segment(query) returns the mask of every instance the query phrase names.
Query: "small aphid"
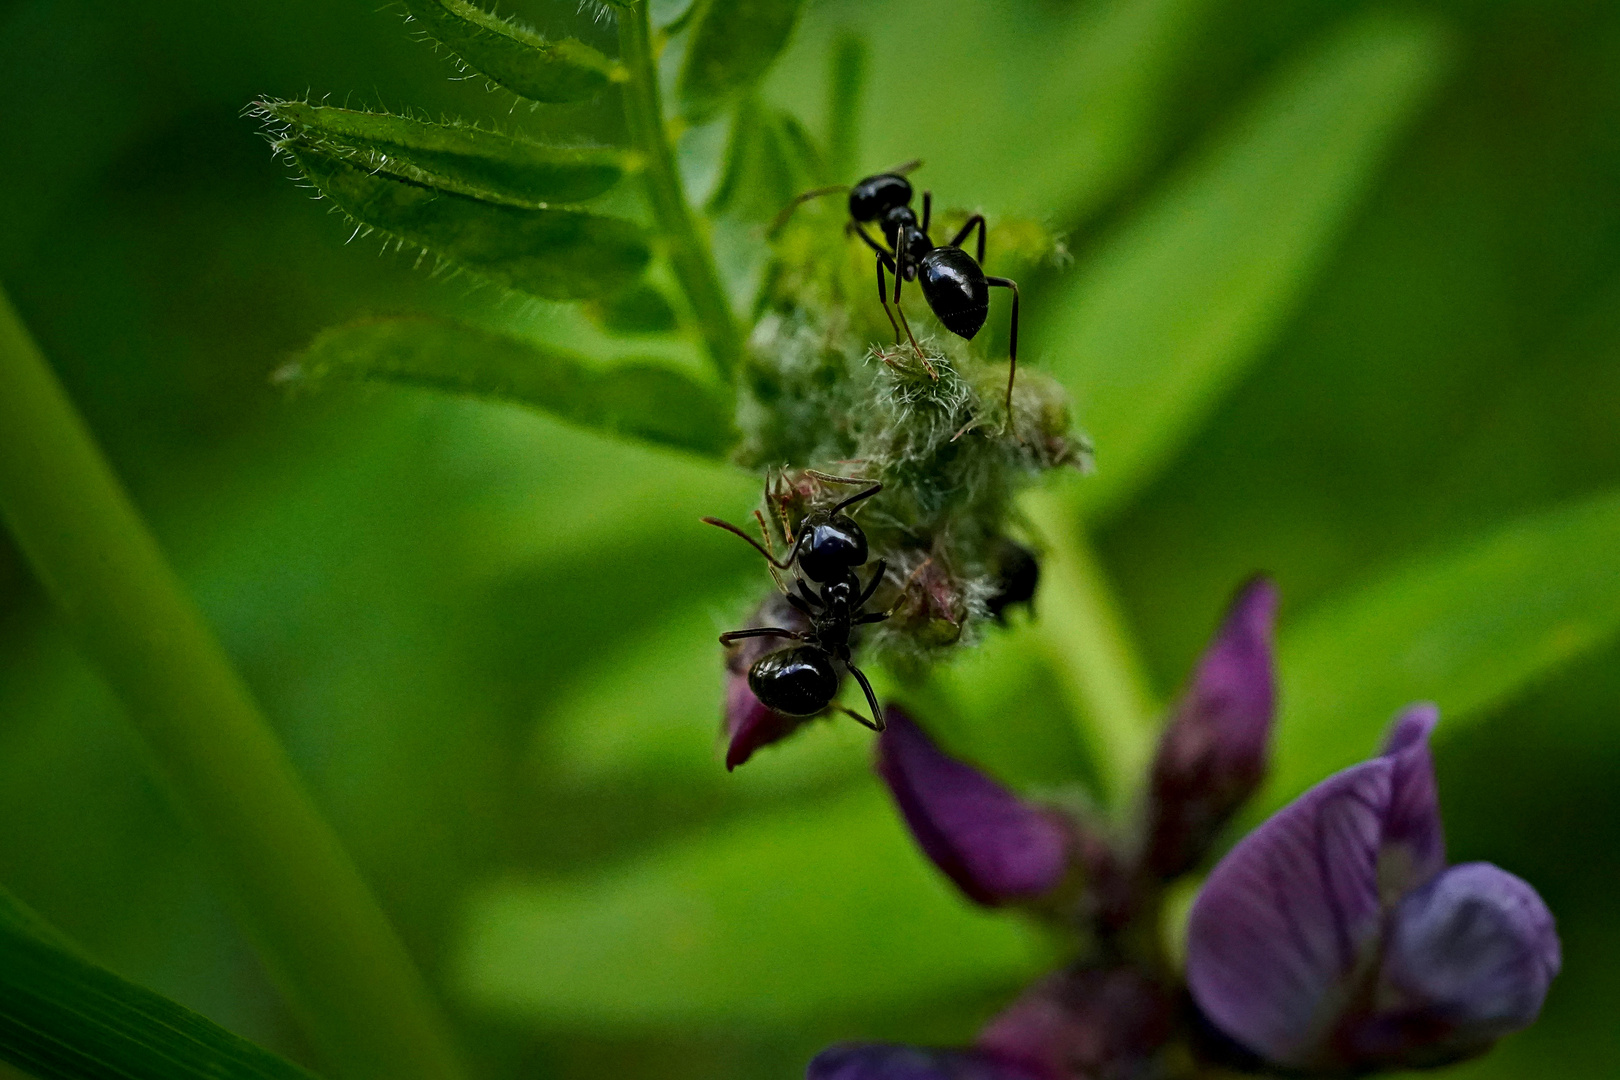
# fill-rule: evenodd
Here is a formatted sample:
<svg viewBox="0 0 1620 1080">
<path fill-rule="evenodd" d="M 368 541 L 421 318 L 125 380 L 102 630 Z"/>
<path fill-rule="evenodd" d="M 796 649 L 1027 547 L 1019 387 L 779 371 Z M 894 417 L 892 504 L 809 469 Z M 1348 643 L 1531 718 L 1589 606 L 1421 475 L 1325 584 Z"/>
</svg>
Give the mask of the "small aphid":
<svg viewBox="0 0 1620 1080">
<path fill-rule="evenodd" d="M 737 534 L 754 547 L 778 570 L 791 570 L 796 564 L 800 573 L 785 599 L 809 620 L 809 629 L 801 632 L 778 627 L 758 627 L 721 634 L 722 645 L 754 637 L 783 637 L 800 643 L 767 654 L 755 661 L 748 673 L 749 687 L 765 706 L 790 716 L 810 716 L 834 706 L 876 732 L 883 729 L 882 712 L 867 677 L 853 664 L 849 638 L 857 627 L 887 620 L 891 612 L 866 613 L 862 610 L 884 578 L 887 563 L 880 559 L 868 583 L 862 586 L 855 571 L 867 561 L 868 545 L 864 531 L 844 510 L 881 492 L 882 484 L 875 484 L 827 509 L 810 512 L 795 530 L 785 562 L 741 529 L 716 518 L 703 518 L 704 522 Z M 833 703 L 840 682 L 835 662 L 848 670 L 860 684 L 871 711 L 871 720 Z M 805 579 L 818 583 L 814 590 Z M 863 482 L 827 477 L 850 483 Z"/>
</svg>

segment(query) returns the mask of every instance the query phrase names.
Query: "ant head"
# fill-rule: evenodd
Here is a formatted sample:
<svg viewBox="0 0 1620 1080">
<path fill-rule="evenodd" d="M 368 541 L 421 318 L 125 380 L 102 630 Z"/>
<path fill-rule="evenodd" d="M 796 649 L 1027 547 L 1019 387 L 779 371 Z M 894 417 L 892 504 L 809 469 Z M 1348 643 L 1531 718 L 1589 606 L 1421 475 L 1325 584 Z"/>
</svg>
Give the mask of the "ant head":
<svg viewBox="0 0 1620 1080">
<path fill-rule="evenodd" d="M 858 222 L 870 222 L 878 220 L 887 212 L 896 207 L 905 207 L 913 197 L 912 186 L 906 178 L 893 172 L 866 177 L 851 188 L 848 203 L 851 217 Z"/>
<path fill-rule="evenodd" d="M 749 670 L 748 683 L 755 696 L 770 709 L 792 716 L 808 716 L 823 711 L 836 697 L 840 680 L 831 657 L 824 649 L 811 645 L 798 645 L 769 653 L 757 660 Z"/>
<path fill-rule="evenodd" d="M 801 542 L 799 565 L 805 576 L 818 583 L 832 582 L 865 563 L 868 557 L 868 544 L 863 530 L 853 519 L 844 514 L 815 511 L 806 517 L 800 528 Z"/>
</svg>

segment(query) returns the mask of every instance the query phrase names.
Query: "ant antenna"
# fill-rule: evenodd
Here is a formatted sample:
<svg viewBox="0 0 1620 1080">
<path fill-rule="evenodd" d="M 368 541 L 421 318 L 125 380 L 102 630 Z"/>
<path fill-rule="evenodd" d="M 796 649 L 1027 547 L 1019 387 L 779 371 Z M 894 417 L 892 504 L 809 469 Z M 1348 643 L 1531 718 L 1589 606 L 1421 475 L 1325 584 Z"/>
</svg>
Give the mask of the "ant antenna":
<svg viewBox="0 0 1620 1080">
<path fill-rule="evenodd" d="M 765 233 L 766 239 L 774 239 L 800 205 L 806 202 L 830 194 L 848 191 L 850 186 L 846 185 L 831 185 L 806 191 L 794 197 L 772 220 Z"/>
<path fill-rule="evenodd" d="M 889 174 L 898 175 L 905 175 L 921 167 L 924 162 L 919 158 L 915 158 L 885 171 Z"/>
<path fill-rule="evenodd" d="M 769 551 L 740 528 L 722 520 L 711 517 L 705 517 L 700 520 L 706 524 L 721 528 L 740 537 L 757 550 L 773 567 L 783 570 L 790 570 L 792 563 L 792 555 L 787 563 L 781 562 Z"/>
<path fill-rule="evenodd" d="M 870 478 L 856 478 L 840 476 L 811 469 L 804 469 L 805 474 L 819 481 L 852 485 L 857 484 L 867 484 L 872 482 Z"/>
<path fill-rule="evenodd" d="M 873 486 L 838 503 L 828 511 L 829 517 L 837 514 L 845 508 L 875 495 L 883 490 L 883 483 L 875 483 Z"/>
</svg>

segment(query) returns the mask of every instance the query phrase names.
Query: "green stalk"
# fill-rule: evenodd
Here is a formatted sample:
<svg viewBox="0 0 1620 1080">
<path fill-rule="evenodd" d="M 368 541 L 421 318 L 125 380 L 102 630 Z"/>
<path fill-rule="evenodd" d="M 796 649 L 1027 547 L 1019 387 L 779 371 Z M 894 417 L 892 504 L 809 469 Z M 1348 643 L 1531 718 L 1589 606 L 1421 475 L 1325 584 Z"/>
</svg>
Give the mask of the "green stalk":
<svg viewBox="0 0 1620 1080">
<path fill-rule="evenodd" d="M 206 843 L 242 923 L 309 1036 L 338 1076 L 367 1080 L 457 1080 L 462 1074 L 443 1018 L 398 938 L 336 836 L 315 809 L 261 713 L 152 537 L 7 298 L 0 289 L 0 513 L 84 652 L 114 689 L 189 823 Z"/>
<path fill-rule="evenodd" d="M 1155 748 L 1158 708 L 1138 650 L 1122 614 L 1106 572 L 1092 548 L 1073 500 L 1053 491 L 1026 495 L 1023 508 L 1044 544 L 1043 583 L 1038 600 L 1039 637 L 1065 691 L 1084 745 L 1088 748 L 1108 789 L 1098 795 L 1117 813 L 1127 813 L 1134 805 Z"/>
<path fill-rule="evenodd" d="M 643 158 L 642 172 L 655 221 L 668 243 L 671 263 L 699 326 L 712 362 L 728 382 L 734 377 L 743 353 L 742 337 L 710 249 L 690 210 L 664 123 L 647 0 L 641 0 L 618 10 L 620 60 L 629 75 L 623 90 L 627 122 L 634 144 Z"/>
</svg>

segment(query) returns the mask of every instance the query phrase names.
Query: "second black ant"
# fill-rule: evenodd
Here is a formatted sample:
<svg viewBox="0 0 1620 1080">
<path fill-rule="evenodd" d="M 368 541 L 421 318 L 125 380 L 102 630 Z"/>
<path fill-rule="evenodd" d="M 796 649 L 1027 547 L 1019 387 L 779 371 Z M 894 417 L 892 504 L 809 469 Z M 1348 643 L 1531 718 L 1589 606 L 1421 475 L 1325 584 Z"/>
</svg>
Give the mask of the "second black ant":
<svg viewBox="0 0 1620 1080">
<path fill-rule="evenodd" d="M 868 560 L 868 544 L 863 529 L 844 511 L 881 492 L 882 483 L 876 483 L 827 509 L 811 511 L 791 536 L 787 560 L 783 561 L 737 526 L 715 518 L 702 518 L 704 522 L 734 533 L 756 548 L 776 570 L 791 570 L 796 564 L 800 573 L 785 599 L 809 620 L 809 629 L 803 632 L 777 627 L 758 627 L 721 634 L 723 646 L 746 638 L 781 637 L 801 643 L 760 656 L 747 672 L 750 689 L 768 708 L 792 716 L 810 716 L 835 706 L 875 732 L 884 730 L 882 712 L 868 679 L 852 661 L 850 638 L 856 627 L 888 620 L 890 612 L 867 613 L 862 611 L 884 578 L 888 564 L 880 558 L 870 579 L 863 587 L 855 571 Z M 871 720 L 833 703 L 840 681 L 834 661 L 846 668 L 860 684 L 871 711 Z M 865 481 L 814 473 L 815 478 L 854 485 Z M 818 584 L 813 590 L 805 578 Z"/>
<path fill-rule="evenodd" d="M 921 165 L 916 160 L 884 173 L 866 177 L 848 189 L 849 228 L 875 252 L 878 296 L 898 340 L 902 329 L 919 356 L 923 355 L 900 305 L 902 282 L 916 280 L 932 311 L 947 330 L 967 340 L 973 339 L 988 318 L 990 287 L 1001 287 L 1013 290 L 1009 340 L 1009 374 L 1005 402 L 1009 423 L 1016 368 L 1019 303 L 1019 289 L 1013 279 L 985 275 L 982 269 L 985 254 L 986 224 L 982 214 L 974 213 L 947 244 L 935 246 L 928 233 L 931 222 L 931 191 L 923 191 L 923 213 L 920 222 L 911 206 L 914 190 L 905 174 Z M 808 191 L 794 200 L 778 219 L 779 224 L 804 200 L 844 190 L 841 185 Z M 976 257 L 968 255 L 960 245 L 977 228 Z M 863 226 L 877 223 L 888 246 L 878 242 Z M 892 310 L 885 270 L 894 277 Z"/>
</svg>

